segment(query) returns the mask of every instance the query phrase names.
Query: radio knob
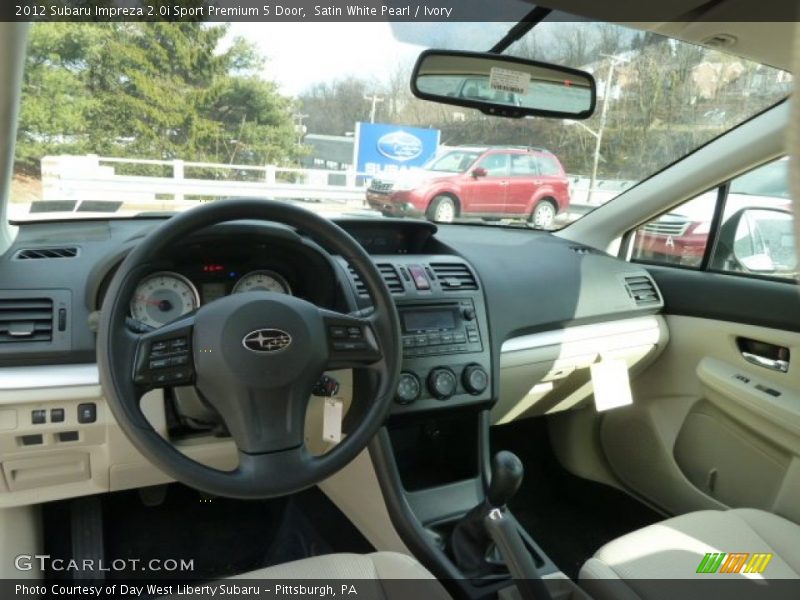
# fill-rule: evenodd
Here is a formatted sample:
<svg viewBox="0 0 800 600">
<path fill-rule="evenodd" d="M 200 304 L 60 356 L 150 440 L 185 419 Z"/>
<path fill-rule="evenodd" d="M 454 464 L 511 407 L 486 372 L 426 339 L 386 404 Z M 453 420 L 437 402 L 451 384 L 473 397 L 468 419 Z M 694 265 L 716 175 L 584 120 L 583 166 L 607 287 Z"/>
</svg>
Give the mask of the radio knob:
<svg viewBox="0 0 800 600">
<path fill-rule="evenodd" d="M 468 307 L 469 308 L 465 308 L 461 311 L 463 316 L 466 321 L 471 321 L 475 319 L 476 317 L 476 312 L 474 308 Z"/>
<path fill-rule="evenodd" d="M 453 371 L 445 367 L 439 367 L 434 369 L 429 373 L 428 380 L 428 388 L 431 394 L 438 399 L 443 400 L 448 398 L 455 393 L 457 384 L 457 379 Z"/>
<path fill-rule="evenodd" d="M 475 364 L 466 366 L 462 373 L 462 384 L 467 391 L 472 394 L 479 394 L 486 390 L 489 381 L 488 374 L 482 366 Z"/>
<path fill-rule="evenodd" d="M 421 386 L 419 378 L 415 374 L 408 372 L 402 372 L 399 379 L 395 398 L 396 402 L 403 405 L 412 403 L 419 397 L 421 390 Z"/>
</svg>

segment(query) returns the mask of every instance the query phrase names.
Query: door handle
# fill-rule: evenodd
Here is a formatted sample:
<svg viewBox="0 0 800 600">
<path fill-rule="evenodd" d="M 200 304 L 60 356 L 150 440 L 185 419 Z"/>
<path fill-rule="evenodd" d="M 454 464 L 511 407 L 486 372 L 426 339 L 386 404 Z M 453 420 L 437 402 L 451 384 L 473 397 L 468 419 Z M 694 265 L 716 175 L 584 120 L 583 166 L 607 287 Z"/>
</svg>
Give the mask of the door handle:
<svg viewBox="0 0 800 600">
<path fill-rule="evenodd" d="M 745 351 L 741 352 L 743 358 L 750 363 L 766 368 L 784 373 L 788 372 L 789 363 L 787 360 L 775 359 L 765 357 Z"/>
</svg>

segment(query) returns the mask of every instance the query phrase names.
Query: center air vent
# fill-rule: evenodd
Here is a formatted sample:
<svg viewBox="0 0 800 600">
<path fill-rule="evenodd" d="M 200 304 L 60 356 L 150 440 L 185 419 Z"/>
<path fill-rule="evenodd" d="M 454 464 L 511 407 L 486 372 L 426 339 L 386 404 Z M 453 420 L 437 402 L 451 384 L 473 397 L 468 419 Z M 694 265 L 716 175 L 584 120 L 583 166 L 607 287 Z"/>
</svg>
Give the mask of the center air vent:
<svg viewBox="0 0 800 600">
<path fill-rule="evenodd" d="M 387 286 L 392 294 L 402 294 L 404 291 L 404 286 L 397 271 L 394 266 L 388 263 L 379 263 L 377 266 Z"/>
<path fill-rule="evenodd" d="M 48 298 L 16 298 L 14 299 L 0 299 L 0 344 L 20 342 L 44 342 L 52 340 L 53 318 L 53 301 Z"/>
<path fill-rule="evenodd" d="M 634 300 L 637 306 L 651 306 L 661 304 L 661 299 L 659 293 L 653 281 L 645 274 L 640 276 L 629 276 L 625 277 L 625 283 L 628 293 Z"/>
<path fill-rule="evenodd" d="M 49 248 L 33 248 L 21 249 L 14 255 L 14 259 L 19 260 L 46 259 L 63 258 L 75 258 L 78 254 L 78 247 L 51 247 Z"/>
<path fill-rule="evenodd" d="M 443 290 L 450 291 L 477 290 L 478 287 L 476 279 L 467 265 L 462 263 L 431 263 L 431 267 Z"/>
<path fill-rule="evenodd" d="M 402 294 L 404 291 L 404 287 L 399 275 L 394 266 L 388 263 L 381 263 L 376 265 L 391 294 Z M 348 265 L 348 270 L 356 288 L 358 296 L 368 297 L 368 293 L 367 288 L 359 275 L 352 266 Z"/>
</svg>

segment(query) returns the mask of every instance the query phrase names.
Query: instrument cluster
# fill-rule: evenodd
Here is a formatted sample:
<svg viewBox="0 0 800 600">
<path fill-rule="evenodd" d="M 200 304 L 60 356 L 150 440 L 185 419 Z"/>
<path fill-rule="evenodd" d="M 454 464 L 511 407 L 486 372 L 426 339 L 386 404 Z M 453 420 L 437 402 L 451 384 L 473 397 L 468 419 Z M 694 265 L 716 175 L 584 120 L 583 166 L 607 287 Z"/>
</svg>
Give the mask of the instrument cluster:
<svg viewBox="0 0 800 600">
<path fill-rule="evenodd" d="M 272 269 L 254 269 L 243 273 L 219 263 L 203 263 L 193 277 L 174 271 L 158 271 L 143 278 L 139 283 L 130 302 L 130 313 L 133 318 L 149 326 L 157 328 L 195 310 L 200 306 L 230 294 L 258 291 L 263 291 L 286 294 L 292 294 L 292 287 L 284 276 Z"/>
</svg>

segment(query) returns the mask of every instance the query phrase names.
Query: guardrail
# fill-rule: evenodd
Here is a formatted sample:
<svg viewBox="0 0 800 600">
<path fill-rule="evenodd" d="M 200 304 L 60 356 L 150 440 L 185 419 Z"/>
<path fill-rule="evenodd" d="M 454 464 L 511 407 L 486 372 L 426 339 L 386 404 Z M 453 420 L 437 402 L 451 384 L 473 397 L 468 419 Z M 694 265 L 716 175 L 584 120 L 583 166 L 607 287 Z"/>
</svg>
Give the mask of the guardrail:
<svg viewBox="0 0 800 600">
<path fill-rule="evenodd" d="M 143 203 L 161 200 L 184 201 L 188 195 L 198 199 L 256 196 L 285 199 L 322 200 L 343 203 L 364 203 L 365 173 L 279 167 L 272 165 L 261 166 L 196 162 L 172 160 L 129 159 L 89 155 L 85 156 L 48 156 L 41 159 L 43 200 L 106 200 L 111 199 Z M 121 175 L 112 165 L 159 167 L 171 170 L 171 176 Z M 204 170 L 206 177 L 186 177 L 188 170 Z M 227 177 L 208 177 L 208 173 L 225 173 Z"/>
<path fill-rule="evenodd" d="M 183 161 L 102 157 L 97 155 L 71 156 L 44 156 L 42 163 L 42 200 L 121 201 L 127 210 L 173 210 L 190 207 L 199 201 L 228 197 L 246 197 L 251 196 L 298 201 L 312 201 L 326 205 L 317 208 L 327 212 L 356 208 L 366 208 L 365 191 L 370 174 L 351 171 L 336 171 L 320 169 L 306 169 L 268 165 L 261 166 Z M 570 218 L 576 218 L 612 198 L 631 185 L 631 181 L 613 180 L 598 180 L 591 195 L 589 191 L 589 178 L 569 173 L 571 193 Z M 129 173 L 138 170 L 162 171 L 158 176 Z M 119 173 L 126 170 L 129 174 Z"/>
</svg>

